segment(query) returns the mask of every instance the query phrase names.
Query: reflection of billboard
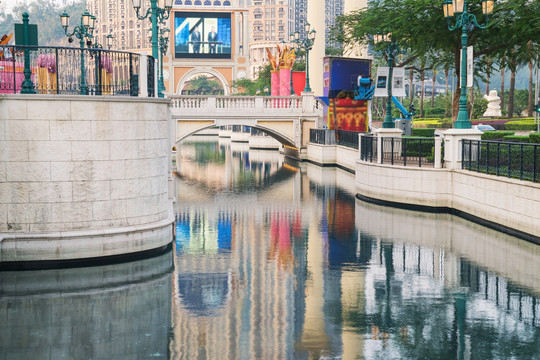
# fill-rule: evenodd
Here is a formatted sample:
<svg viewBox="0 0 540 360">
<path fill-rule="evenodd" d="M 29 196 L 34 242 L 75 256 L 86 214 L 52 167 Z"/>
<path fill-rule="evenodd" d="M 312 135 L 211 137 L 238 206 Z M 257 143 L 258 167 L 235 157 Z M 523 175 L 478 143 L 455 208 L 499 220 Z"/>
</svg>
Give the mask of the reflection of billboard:
<svg viewBox="0 0 540 360">
<path fill-rule="evenodd" d="M 224 58 L 229 59 L 232 57 L 231 34 L 231 13 L 185 12 L 175 12 L 175 23 L 174 27 L 175 33 L 175 58 Z"/>
</svg>

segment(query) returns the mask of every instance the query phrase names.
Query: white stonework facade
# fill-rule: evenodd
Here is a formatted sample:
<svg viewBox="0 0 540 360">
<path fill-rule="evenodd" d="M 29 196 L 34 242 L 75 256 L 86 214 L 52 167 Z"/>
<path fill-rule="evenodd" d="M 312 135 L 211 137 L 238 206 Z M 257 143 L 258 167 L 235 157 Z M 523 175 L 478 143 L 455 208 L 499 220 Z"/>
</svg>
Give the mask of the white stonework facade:
<svg viewBox="0 0 540 360">
<path fill-rule="evenodd" d="M 83 96 L 19 95 L 2 95 L 0 102 L 0 261 L 57 260 L 108 256 L 143 251 L 164 246 L 170 242 L 171 224 L 173 220 L 168 193 L 168 161 L 169 157 L 168 122 L 169 118 L 168 101 L 156 99 L 87 97 Z"/>
</svg>

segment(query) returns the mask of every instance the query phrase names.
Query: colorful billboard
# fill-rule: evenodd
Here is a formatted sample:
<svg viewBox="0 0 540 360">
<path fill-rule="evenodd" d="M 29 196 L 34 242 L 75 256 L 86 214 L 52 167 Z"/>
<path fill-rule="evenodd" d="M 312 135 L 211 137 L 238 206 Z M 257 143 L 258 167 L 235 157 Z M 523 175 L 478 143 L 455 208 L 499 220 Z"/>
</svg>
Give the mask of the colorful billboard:
<svg viewBox="0 0 540 360">
<path fill-rule="evenodd" d="M 324 59 L 323 84 L 323 90 L 328 106 L 326 106 L 324 111 L 326 127 L 332 129 L 361 132 L 365 132 L 369 131 L 369 101 L 359 100 L 354 100 L 354 91 L 357 89 L 358 77 L 370 78 L 371 74 L 371 60 L 334 57 L 327 57 Z"/>
<path fill-rule="evenodd" d="M 174 24 L 175 54 L 175 58 L 197 58 L 220 59 L 231 59 L 232 55 L 231 26 L 231 13 L 193 12 L 175 12 Z"/>
</svg>

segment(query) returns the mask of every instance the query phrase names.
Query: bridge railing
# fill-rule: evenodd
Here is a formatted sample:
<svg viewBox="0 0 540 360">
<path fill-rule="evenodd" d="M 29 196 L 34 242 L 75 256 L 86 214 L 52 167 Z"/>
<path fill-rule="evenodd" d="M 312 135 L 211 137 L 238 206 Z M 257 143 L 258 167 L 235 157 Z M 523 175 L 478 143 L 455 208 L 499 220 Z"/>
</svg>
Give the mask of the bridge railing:
<svg viewBox="0 0 540 360">
<path fill-rule="evenodd" d="M 303 106 L 303 97 L 299 96 L 268 97 L 258 96 L 218 96 L 196 95 L 174 95 L 169 95 L 171 102 L 171 107 L 177 109 L 214 109 L 218 110 L 237 109 L 260 109 L 260 111 L 270 110 L 275 111 L 283 110 L 285 112 L 302 112 Z"/>
<path fill-rule="evenodd" d="M 108 95 L 141 96 L 154 96 L 155 71 L 146 71 L 153 68 L 154 59 L 150 57 L 148 62 L 142 63 L 142 55 L 128 52 L 104 50 L 104 49 L 43 46 L 24 46 L 0 45 L 0 93 L 9 94 L 15 94 L 20 93 L 25 76 L 25 59 L 30 73 L 32 84 L 31 90 L 38 94 Z M 142 82 L 145 86 L 141 87 Z"/>
</svg>

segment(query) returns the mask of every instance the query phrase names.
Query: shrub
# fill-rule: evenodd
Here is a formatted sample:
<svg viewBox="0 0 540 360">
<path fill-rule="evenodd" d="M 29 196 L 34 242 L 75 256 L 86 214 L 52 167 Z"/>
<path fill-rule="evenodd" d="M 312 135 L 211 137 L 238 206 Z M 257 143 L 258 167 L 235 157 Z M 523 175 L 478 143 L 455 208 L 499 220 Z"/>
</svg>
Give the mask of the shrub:
<svg viewBox="0 0 540 360">
<path fill-rule="evenodd" d="M 540 143 L 540 133 L 530 133 L 529 136 L 529 142 L 532 143 Z"/>
<path fill-rule="evenodd" d="M 524 143 L 528 143 L 529 141 L 529 136 L 510 135 L 508 135 L 503 137 L 503 141 L 512 142 Z"/>
<path fill-rule="evenodd" d="M 452 120 L 449 118 L 442 118 L 444 119 L 436 118 L 416 118 L 418 119 L 414 119 L 414 126 L 420 128 L 420 127 L 437 128 L 451 128 L 452 126 Z M 426 124 L 424 125 L 419 125 L 421 124 Z"/>
<path fill-rule="evenodd" d="M 509 120 L 486 120 L 482 119 L 480 120 L 471 120 L 471 124 L 474 125 L 479 125 L 481 124 L 486 125 L 490 125 L 496 129 L 497 130 L 505 130 L 505 126 L 503 125 Z"/>
<path fill-rule="evenodd" d="M 414 137 L 434 137 L 435 132 L 435 128 L 412 128 L 412 133 L 410 134 Z"/>
<path fill-rule="evenodd" d="M 501 140 L 506 136 L 511 136 L 515 134 L 515 132 L 511 131 L 487 131 L 482 134 L 481 139 L 482 140 Z"/>
<path fill-rule="evenodd" d="M 519 120 L 515 121 L 510 121 L 506 123 L 505 124 L 505 129 L 508 130 L 531 130 L 533 131 L 537 129 L 537 125 L 534 122 L 534 120 Z"/>
<path fill-rule="evenodd" d="M 430 108 L 424 109 L 424 114 L 427 115 L 444 115 L 446 109 L 438 107 L 433 107 L 435 108 Z"/>
<path fill-rule="evenodd" d="M 424 139 L 420 139 L 412 137 L 404 136 L 402 138 L 402 156 L 406 155 L 409 156 L 417 156 L 420 154 L 424 157 L 428 156 L 431 154 L 434 142 L 434 141 L 428 138 Z"/>
</svg>

